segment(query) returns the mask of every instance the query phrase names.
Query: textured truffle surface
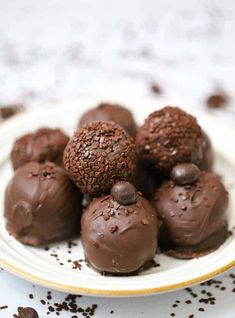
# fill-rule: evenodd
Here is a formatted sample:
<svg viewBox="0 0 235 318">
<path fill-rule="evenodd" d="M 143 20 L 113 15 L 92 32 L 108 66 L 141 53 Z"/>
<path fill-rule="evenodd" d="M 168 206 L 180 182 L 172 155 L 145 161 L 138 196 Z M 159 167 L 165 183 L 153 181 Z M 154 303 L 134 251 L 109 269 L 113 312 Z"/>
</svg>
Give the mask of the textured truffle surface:
<svg viewBox="0 0 235 318">
<path fill-rule="evenodd" d="M 59 129 L 41 128 L 35 132 L 23 136 L 15 141 L 11 154 L 11 157 L 14 170 L 27 163 L 31 161 L 35 161 L 41 163 L 47 161 L 55 162 L 56 164 L 61 165 L 63 158 L 63 152 L 65 147 L 69 140 L 69 137 L 67 136 Z"/>
<path fill-rule="evenodd" d="M 228 235 L 226 211 L 228 204 L 228 193 L 220 181 L 219 177 L 211 173 L 201 172 L 199 178 L 194 184 L 182 186 L 177 185 L 173 180 L 164 182 L 162 186 L 156 190 L 154 200 L 158 215 L 162 221 L 161 234 L 161 247 L 169 254 L 181 258 L 187 258 L 196 257 L 212 251 L 219 247 L 224 241 Z"/>
<path fill-rule="evenodd" d="M 136 124 L 132 114 L 128 109 L 120 105 L 108 103 L 102 103 L 96 107 L 91 109 L 84 113 L 79 122 L 79 127 L 82 127 L 84 124 L 89 123 L 95 121 L 112 121 L 118 124 L 122 127 L 134 138 L 135 138 L 136 130 Z"/>
<path fill-rule="evenodd" d="M 19 168 L 9 183 L 5 193 L 5 216 L 7 220 L 7 230 L 21 242 L 32 245 L 39 245 L 53 241 L 66 239 L 79 232 L 79 223 L 81 212 L 81 195 L 78 190 L 70 180 L 63 169 L 53 163 L 48 162 L 41 164 L 35 162 L 31 162 Z"/>
<path fill-rule="evenodd" d="M 138 193 L 136 203 L 125 206 L 114 201 L 111 195 L 104 197 L 94 199 L 88 207 L 83 213 L 81 223 L 81 237 L 84 250 L 87 261 L 98 271 L 115 274 L 129 274 L 137 271 L 147 263 L 152 260 L 155 255 L 157 248 L 158 220 L 153 206 L 144 198 Z"/>
<path fill-rule="evenodd" d="M 144 162 L 150 166 L 154 171 L 160 174 L 168 175 L 170 171 L 177 163 L 186 162 L 191 162 L 197 164 L 201 162 L 203 155 L 203 145 L 202 147 L 203 138 L 202 131 L 195 118 L 177 107 L 166 107 L 149 115 L 144 124 L 138 129 L 136 139 L 137 149 L 138 153 L 142 160 Z"/>
<path fill-rule="evenodd" d="M 108 192 L 116 181 L 126 181 L 130 180 L 137 164 L 137 159 L 134 141 L 124 129 L 113 122 L 92 122 L 77 130 L 66 147 L 64 154 L 64 166 L 68 174 L 78 187 L 84 194 L 96 195 Z"/>
<path fill-rule="evenodd" d="M 203 131 L 203 141 L 202 145 L 203 149 L 203 155 L 202 159 L 198 165 L 199 169 L 203 171 L 209 171 L 209 172 L 213 170 L 214 156 L 214 154 L 212 144 L 210 139 L 208 135 Z"/>
</svg>

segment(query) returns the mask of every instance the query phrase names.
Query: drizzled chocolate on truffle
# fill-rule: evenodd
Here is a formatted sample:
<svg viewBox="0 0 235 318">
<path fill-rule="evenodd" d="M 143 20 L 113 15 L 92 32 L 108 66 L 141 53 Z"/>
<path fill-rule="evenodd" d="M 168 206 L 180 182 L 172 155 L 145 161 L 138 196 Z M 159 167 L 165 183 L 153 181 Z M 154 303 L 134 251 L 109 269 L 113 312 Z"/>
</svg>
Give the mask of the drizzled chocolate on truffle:
<svg viewBox="0 0 235 318">
<path fill-rule="evenodd" d="M 84 124 L 89 123 L 95 121 L 112 121 L 118 124 L 122 127 L 134 138 L 135 138 L 136 130 L 136 124 L 132 114 L 128 109 L 122 106 L 116 104 L 106 103 L 102 103 L 96 107 L 91 109 L 84 113 L 79 122 L 79 127 L 82 127 Z"/>
<path fill-rule="evenodd" d="M 68 136 L 67 136 L 59 129 L 41 128 L 35 132 L 23 136 L 15 141 L 11 154 L 11 157 L 14 170 L 27 163 L 31 161 L 35 161 L 41 163 L 47 161 L 55 162 L 56 164 L 60 165 L 62 164 L 63 154 L 64 149 L 69 140 Z"/>
<path fill-rule="evenodd" d="M 82 215 L 81 228 L 81 237 L 85 255 L 88 262 L 98 271 L 115 274 L 129 274 L 137 271 L 154 258 L 157 248 L 157 243 L 158 223 L 156 213 L 151 204 L 141 195 L 136 190 L 132 185 L 127 182 L 122 182 L 114 185 L 111 191 L 112 195 L 94 199 Z"/>
<path fill-rule="evenodd" d="M 108 192 L 116 181 L 122 180 L 126 181 L 130 180 L 136 167 L 137 159 L 134 141 L 126 132 L 123 128 L 113 122 L 93 122 L 83 126 L 82 128 L 78 129 L 70 140 L 64 152 L 64 166 L 68 174 L 78 187 L 84 194 L 96 195 Z"/>
<path fill-rule="evenodd" d="M 184 162 L 191 162 L 197 164 L 201 162 L 203 155 L 203 148 L 202 144 L 203 140 L 203 136 L 202 131 L 195 118 L 177 107 L 166 107 L 149 115 L 144 124 L 138 129 L 136 138 L 137 150 L 143 162 L 147 164 L 157 173 L 165 175 L 168 175 L 170 171 L 177 163 Z"/>
<path fill-rule="evenodd" d="M 175 167 L 171 173 L 174 180 L 165 181 L 160 188 L 156 190 L 154 200 L 158 215 L 162 221 L 162 225 L 160 233 L 160 246 L 163 251 L 169 255 L 180 258 L 188 258 L 197 257 L 208 253 L 214 250 L 220 246 L 228 236 L 226 213 L 228 202 L 228 193 L 220 181 L 219 177 L 211 173 L 205 172 L 200 172 L 191 164 L 182 164 Z"/>
<path fill-rule="evenodd" d="M 41 164 L 35 162 L 31 162 L 19 168 L 9 183 L 6 190 L 5 197 L 5 216 L 7 220 L 7 230 L 21 242 L 32 245 L 39 245 L 53 241 L 66 239 L 75 234 L 79 234 L 79 223 L 81 212 L 81 196 L 78 190 L 70 180 L 63 169 L 53 163 L 48 162 Z"/>
</svg>

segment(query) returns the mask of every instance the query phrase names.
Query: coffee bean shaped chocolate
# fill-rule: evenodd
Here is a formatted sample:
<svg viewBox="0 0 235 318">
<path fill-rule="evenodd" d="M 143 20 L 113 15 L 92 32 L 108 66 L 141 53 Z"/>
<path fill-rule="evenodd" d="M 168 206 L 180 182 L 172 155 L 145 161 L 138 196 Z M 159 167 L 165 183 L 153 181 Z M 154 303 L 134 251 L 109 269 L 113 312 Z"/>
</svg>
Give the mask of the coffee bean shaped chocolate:
<svg viewBox="0 0 235 318">
<path fill-rule="evenodd" d="M 197 181 L 199 177 L 200 173 L 200 172 L 199 168 L 195 165 L 191 163 L 183 163 L 181 164 L 177 164 L 171 171 L 170 175 L 172 180 L 173 180 L 179 185 L 189 185 Z"/>
<path fill-rule="evenodd" d="M 112 187 L 111 194 L 114 200 L 118 202 L 119 204 L 124 205 L 130 205 L 136 203 L 137 199 L 137 191 L 135 187 L 131 184 L 129 182 L 121 181 L 119 182 L 118 182 Z"/>
</svg>

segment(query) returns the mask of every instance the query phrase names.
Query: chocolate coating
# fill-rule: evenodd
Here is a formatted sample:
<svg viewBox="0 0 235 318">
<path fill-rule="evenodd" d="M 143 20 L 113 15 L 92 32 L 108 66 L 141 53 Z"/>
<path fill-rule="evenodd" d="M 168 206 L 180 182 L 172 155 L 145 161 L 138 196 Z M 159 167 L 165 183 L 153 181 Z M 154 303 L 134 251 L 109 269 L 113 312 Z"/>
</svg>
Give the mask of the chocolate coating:
<svg viewBox="0 0 235 318">
<path fill-rule="evenodd" d="M 200 170 L 199 169 L 196 165 L 189 163 L 180 163 L 182 164 L 177 164 L 171 171 L 170 176 L 171 174 L 171 179 L 175 181 L 178 185 L 184 185 L 191 184 L 198 180 L 200 174 Z"/>
<path fill-rule="evenodd" d="M 14 170 L 27 163 L 31 161 L 35 161 L 41 163 L 47 161 L 54 162 L 59 165 L 62 165 L 62 162 L 64 149 L 70 138 L 67 136 L 59 129 L 42 128 L 33 133 L 27 134 L 21 137 L 15 141 L 11 154 L 11 158 Z"/>
<path fill-rule="evenodd" d="M 24 307 L 26 308 L 19 307 L 18 310 L 18 318 L 39 318 L 38 314 L 35 309 L 34 309 L 30 307 Z"/>
<path fill-rule="evenodd" d="M 137 197 L 137 191 L 135 187 L 130 183 L 125 181 L 121 181 L 116 183 L 115 183 L 111 190 L 111 194 L 114 200 L 123 205 L 128 205 L 136 203 Z"/>
<path fill-rule="evenodd" d="M 8 231 L 17 239 L 23 243 L 35 246 L 53 241 L 66 239 L 79 232 L 79 223 L 81 212 L 81 195 L 78 190 L 70 180 L 63 169 L 53 163 L 48 162 L 41 164 L 35 162 L 31 162 L 19 168 L 9 183 L 5 193 L 5 216 L 7 220 L 6 226 Z"/>
<path fill-rule="evenodd" d="M 203 131 L 203 140 L 202 144 L 203 150 L 203 155 L 202 159 L 198 165 L 199 169 L 203 171 L 207 171 L 209 172 L 213 170 L 214 156 L 214 154 L 212 144 L 207 134 Z"/>
<path fill-rule="evenodd" d="M 134 138 L 135 138 L 136 130 L 136 124 L 132 114 L 128 109 L 122 106 L 116 104 L 106 103 L 102 103 L 96 107 L 91 109 L 84 113 L 79 122 L 78 127 L 82 127 L 84 124 L 89 123 L 95 121 L 112 121 L 116 123 L 122 127 Z"/>
<path fill-rule="evenodd" d="M 64 166 L 68 174 L 78 187 L 82 193 L 92 195 L 97 195 L 108 192 L 117 181 L 127 181 L 131 179 L 133 173 L 136 168 L 137 160 L 134 141 L 126 132 L 123 128 L 113 122 L 93 122 L 83 126 L 82 128 L 78 129 L 70 140 L 64 152 Z"/>
<path fill-rule="evenodd" d="M 220 246 L 228 236 L 226 212 L 228 204 L 228 193 L 220 181 L 219 177 L 211 173 L 205 172 L 201 172 L 198 180 L 191 185 L 179 186 L 172 180 L 164 182 L 162 186 L 156 190 L 154 200 L 158 215 L 162 221 L 161 234 L 161 248 L 170 255 L 180 258 L 188 258 L 197 257 L 210 252 L 214 250 Z"/>
<path fill-rule="evenodd" d="M 195 118 L 177 107 L 166 107 L 149 115 L 145 121 L 144 125 L 139 128 L 137 132 L 136 139 L 137 151 L 142 161 L 157 173 L 169 176 L 170 171 L 177 163 L 188 162 L 196 164 L 196 165 L 201 162 L 203 155 L 203 145 L 202 147 L 203 136 L 202 131 Z"/>
<path fill-rule="evenodd" d="M 157 248 L 158 221 L 154 208 L 145 198 L 138 194 L 136 203 L 128 206 L 121 205 L 113 199 L 111 195 L 101 198 L 94 199 L 89 206 L 83 213 L 81 223 L 81 238 L 86 258 L 93 268 L 101 272 L 116 274 L 129 274 L 140 270 L 143 266 L 154 258 Z"/>
</svg>

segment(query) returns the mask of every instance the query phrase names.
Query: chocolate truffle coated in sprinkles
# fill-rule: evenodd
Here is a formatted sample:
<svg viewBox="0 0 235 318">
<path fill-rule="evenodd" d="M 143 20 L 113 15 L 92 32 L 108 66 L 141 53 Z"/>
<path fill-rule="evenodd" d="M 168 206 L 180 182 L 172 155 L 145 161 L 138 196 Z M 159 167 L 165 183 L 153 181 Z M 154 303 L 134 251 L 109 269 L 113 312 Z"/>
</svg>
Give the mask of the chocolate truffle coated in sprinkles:
<svg viewBox="0 0 235 318">
<path fill-rule="evenodd" d="M 94 199 L 88 207 L 83 213 L 81 223 L 81 238 L 86 258 L 89 264 L 98 271 L 117 275 L 135 273 L 154 258 L 157 248 L 158 220 L 153 206 L 141 195 L 137 193 L 136 203 L 128 205 L 122 205 L 115 201 L 111 195 L 104 197 Z"/>
<path fill-rule="evenodd" d="M 162 220 L 162 224 L 160 232 L 160 241 L 161 249 L 169 255 L 180 258 L 191 258 L 201 256 L 217 249 L 225 240 L 228 236 L 227 221 L 226 212 L 228 204 L 228 194 L 218 176 L 207 172 L 201 172 L 197 181 L 190 185 L 182 186 L 178 185 L 172 180 L 164 182 L 162 186 L 156 190 L 154 198 L 155 206 L 158 212 L 158 216 Z"/>
<path fill-rule="evenodd" d="M 95 121 L 112 121 L 118 124 L 122 127 L 134 138 L 135 138 L 136 130 L 136 124 L 132 114 L 128 109 L 122 106 L 116 104 L 106 103 L 102 103 L 96 107 L 91 109 L 84 113 L 79 122 L 79 127 L 82 127 L 84 124 L 89 123 Z"/>
<path fill-rule="evenodd" d="M 144 124 L 138 129 L 136 137 L 137 151 L 142 161 L 149 165 L 156 173 L 168 175 L 171 169 L 178 163 L 187 162 L 191 162 L 198 165 L 201 161 L 203 156 L 203 136 L 202 131 L 195 118 L 179 108 L 175 107 L 166 107 L 149 115 Z"/>
<path fill-rule="evenodd" d="M 130 180 L 136 168 L 137 162 L 137 158 L 134 141 L 126 131 L 121 127 L 113 122 L 101 122 L 97 121 L 85 125 L 76 131 L 66 147 L 64 154 L 64 166 L 69 176 L 81 191 L 82 193 L 92 195 L 97 195 L 108 192 L 117 181 L 126 181 Z"/>
</svg>

